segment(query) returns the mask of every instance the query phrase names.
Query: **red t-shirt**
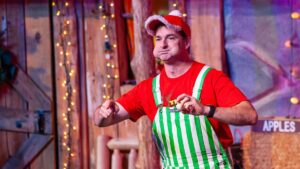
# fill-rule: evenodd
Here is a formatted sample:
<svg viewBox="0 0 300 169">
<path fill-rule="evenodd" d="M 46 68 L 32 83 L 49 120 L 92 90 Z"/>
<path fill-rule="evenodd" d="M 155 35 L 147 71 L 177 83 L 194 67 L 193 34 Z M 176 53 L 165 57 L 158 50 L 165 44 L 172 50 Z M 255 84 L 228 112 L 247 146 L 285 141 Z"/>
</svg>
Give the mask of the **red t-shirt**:
<svg viewBox="0 0 300 169">
<path fill-rule="evenodd" d="M 209 71 L 205 78 L 200 96 L 202 104 L 207 105 L 213 105 L 219 107 L 230 107 L 248 99 L 243 94 L 231 81 L 225 74 L 217 70 L 213 69 Z M 157 109 L 152 91 L 152 83 L 153 77 L 143 81 L 130 91 L 122 96 L 117 100 L 128 112 L 132 120 L 135 121 L 143 115 L 147 115 L 150 119 L 152 123 L 157 112 Z M 192 91 L 197 77 L 204 64 L 196 62 L 194 62 L 187 72 L 179 77 L 175 78 L 168 78 L 164 69 L 162 70 L 160 78 L 160 88 L 164 106 L 167 106 L 170 100 L 174 100 L 181 94 L 185 93 L 192 96 Z M 210 117 L 209 119 L 220 141 L 225 148 L 231 145 L 233 140 L 232 135 L 229 128 L 227 124 L 218 121 Z"/>
</svg>

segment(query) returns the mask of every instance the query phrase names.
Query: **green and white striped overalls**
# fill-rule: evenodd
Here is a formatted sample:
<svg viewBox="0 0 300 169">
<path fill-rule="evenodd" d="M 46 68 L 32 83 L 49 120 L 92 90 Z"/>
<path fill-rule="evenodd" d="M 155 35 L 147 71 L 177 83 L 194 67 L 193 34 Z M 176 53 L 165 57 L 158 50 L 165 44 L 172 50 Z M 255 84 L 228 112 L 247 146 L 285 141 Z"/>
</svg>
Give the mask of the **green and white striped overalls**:
<svg viewBox="0 0 300 169">
<path fill-rule="evenodd" d="M 160 90 L 160 74 L 153 79 L 152 85 L 152 89 L 158 111 L 152 124 L 153 138 L 159 150 L 163 168 L 168 169 L 187 169 L 185 168 L 195 169 L 230 168 L 230 166 L 226 154 L 215 133 L 207 117 L 202 115 L 200 116 L 196 116 L 179 112 L 176 108 L 176 106 L 170 107 L 162 107 L 162 98 Z M 199 100 L 203 83 L 206 75 L 211 68 L 207 66 L 204 66 L 197 77 L 193 90 L 193 97 Z"/>
</svg>

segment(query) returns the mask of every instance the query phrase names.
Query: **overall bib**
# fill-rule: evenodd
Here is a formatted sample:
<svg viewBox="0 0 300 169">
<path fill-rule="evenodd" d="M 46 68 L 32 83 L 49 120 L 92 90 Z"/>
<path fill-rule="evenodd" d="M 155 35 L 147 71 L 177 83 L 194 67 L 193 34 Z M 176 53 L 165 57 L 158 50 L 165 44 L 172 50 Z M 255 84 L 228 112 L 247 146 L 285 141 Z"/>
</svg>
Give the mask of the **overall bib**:
<svg viewBox="0 0 300 169">
<path fill-rule="evenodd" d="M 229 169 L 230 167 L 226 154 L 213 129 L 207 117 L 202 115 L 198 116 L 183 113 L 176 109 L 176 106 L 170 107 L 162 107 L 162 98 L 160 90 L 160 74 L 153 79 L 152 85 L 152 89 L 156 105 L 158 109 L 152 124 L 152 129 L 154 141 L 159 149 L 162 165 L 163 168 L 168 169 L 214 169 L 224 168 Z M 211 68 L 205 65 L 200 72 L 193 87 L 193 92 L 192 96 L 198 100 L 199 100 L 204 80 L 206 75 Z"/>
</svg>

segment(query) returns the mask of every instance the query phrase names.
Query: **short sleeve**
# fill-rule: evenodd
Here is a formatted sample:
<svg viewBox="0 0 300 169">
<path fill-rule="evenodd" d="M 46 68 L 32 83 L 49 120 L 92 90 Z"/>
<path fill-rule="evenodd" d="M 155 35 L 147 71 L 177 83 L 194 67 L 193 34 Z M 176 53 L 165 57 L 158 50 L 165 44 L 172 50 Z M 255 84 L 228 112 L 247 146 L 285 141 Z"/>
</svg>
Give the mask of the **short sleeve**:
<svg viewBox="0 0 300 169">
<path fill-rule="evenodd" d="M 247 100 L 246 96 L 239 90 L 229 78 L 229 77 L 222 72 L 221 72 L 217 70 L 212 70 L 213 75 L 212 78 L 212 86 L 213 86 L 218 106 L 223 107 L 228 107 L 236 105 L 241 102 Z"/>
<path fill-rule="evenodd" d="M 131 120 L 134 121 L 138 120 L 139 118 L 145 114 L 144 111 L 141 100 L 142 100 L 140 96 L 143 91 L 142 90 L 145 83 L 142 82 L 125 94 L 120 97 L 117 101 L 117 102 L 123 106 L 125 110 L 129 113 Z"/>
</svg>

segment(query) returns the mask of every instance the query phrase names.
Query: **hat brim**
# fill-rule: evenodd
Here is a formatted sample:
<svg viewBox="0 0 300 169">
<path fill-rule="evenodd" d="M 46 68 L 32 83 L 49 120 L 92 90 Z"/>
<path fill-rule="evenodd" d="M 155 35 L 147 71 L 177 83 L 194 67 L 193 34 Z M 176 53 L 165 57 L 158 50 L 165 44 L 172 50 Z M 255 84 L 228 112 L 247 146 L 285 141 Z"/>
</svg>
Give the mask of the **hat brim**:
<svg viewBox="0 0 300 169">
<path fill-rule="evenodd" d="M 158 25 L 161 24 L 162 24 L 171 29 L 173 29 L 177 31 L 180 31 L 181 29 L 181 27 L 176 25 L 173 25 L 167 20 L 163 17 L 159 15 L 152 15 L 154 16 L 150 16 L 145 22 L 145 28 L 148 34 L 152 36 L 154 36 Z"/>
</svg>

